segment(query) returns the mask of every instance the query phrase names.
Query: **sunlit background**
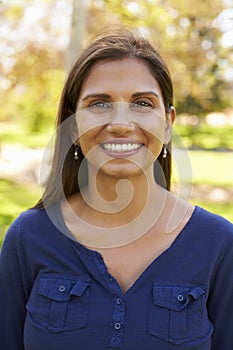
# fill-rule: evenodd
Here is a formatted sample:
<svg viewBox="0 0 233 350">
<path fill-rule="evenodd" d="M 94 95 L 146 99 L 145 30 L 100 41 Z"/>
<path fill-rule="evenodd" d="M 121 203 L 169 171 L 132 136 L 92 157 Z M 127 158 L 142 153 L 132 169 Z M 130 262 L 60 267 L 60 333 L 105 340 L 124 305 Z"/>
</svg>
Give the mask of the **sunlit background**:
<svg viewBox="0 0 233 350">
<path fill-rule="evenodd" d="M 175 90 L 175 104 L 178 114 L 175 126 L 175 132 L 182 137 L 184 144 L 183 149 L 188 149 L 191 162 L 193 175 L 189 185 L 193 187 L 191 201 L 233 221 L 233 51 L 233 0 L 185 0 L 144 0 L 140 1 L 104 0 L 75 1 L 69 0 L 1 0 L 0 5 L 0 243 L 3 238 L 7 228 L 18 214 L 34 204 L 40 196 L 39 174 L 42 155 L 53 131 L 60 94 L 68 69 L 81 49 L 95 33 L 107 26 L 123 23 L 137 28 L 154 43 L 166 60 L 171 71 Z M 176 180 L 174 174 L 174 190 Z"/>
</svg>

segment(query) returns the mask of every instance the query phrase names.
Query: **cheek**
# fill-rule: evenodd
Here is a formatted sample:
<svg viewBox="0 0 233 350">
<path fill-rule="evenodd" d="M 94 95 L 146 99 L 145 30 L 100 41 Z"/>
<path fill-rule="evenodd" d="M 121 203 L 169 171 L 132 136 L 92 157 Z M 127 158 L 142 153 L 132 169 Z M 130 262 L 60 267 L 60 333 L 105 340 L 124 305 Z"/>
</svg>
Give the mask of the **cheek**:
<svg viewBox="0 0 233 350">
<path fill-rule="evenodd" d="M 158 114 L 156 117 L 148 119 L 142 120 L 140 123 L 140 127 L 142 130 L 147 136 L 149 143 L 157 144 L 158 145 L 163 144 L 164 140 L 164 136 L 166 123 L 165 120 L 164 116 Z"/>
<path fill-rule="evenodd" d="M 92 113 L 91 113 L 86 109 L 84 109 L 77 112 L 76 113 L 76 122 L 78 129 L 79 138 L 80 138 L 84 135 L 94 133 L 96 133 L 95 129 L 96 130 L 101 130 L 102 127 L 108 123 L 109 123 L 109 120 L 108 115 L 100 115 Z"/>
<path fill-rule="evenodd" d="M 157 159 L 160 154 L 162 150 L 163 145 L 163 141 L 162 143 L 158 138 L 152 137 L 149 141 L 148 147 L 149 151 L 153 154 L 154 159 Z"/>
<path fill-rule="evenodd" d="M 81 135 L 80 137 L 79 135 L 79 143 L 83 154 L 87 159 L 92 160 L 99 157 L 98 138 L 98 136 L 101 132 L 102 128 L 101 127 L 99 128 L 94 128 L 86 132 L 82 132 Z"/>
<path fill-rule="evenodd" d="M 94 141 L 94 136 L 93 132 L 86 132 L 88 133 L 84 133 L 79 136 L 79 142 L 83 155 L 86 155 L 94 146 L 93 139 Z"/>
</svg>

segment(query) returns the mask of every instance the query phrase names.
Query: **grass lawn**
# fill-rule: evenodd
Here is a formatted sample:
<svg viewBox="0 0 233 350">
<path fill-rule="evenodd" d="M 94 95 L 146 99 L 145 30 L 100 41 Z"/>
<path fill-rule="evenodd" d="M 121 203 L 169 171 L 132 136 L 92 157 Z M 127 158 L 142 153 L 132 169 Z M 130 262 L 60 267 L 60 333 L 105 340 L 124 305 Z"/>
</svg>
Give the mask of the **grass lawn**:
<svg viewBox="0 0 233 350">
<path fill-rule="evenodd" d="M 193 204 L 201 206 L 210 211 L 221 215 L 233 223 L 233 196 L 229 193 L 233 193 L 233 152 L 223 152 L 201 151 L 181 151 L 175 156 L 174 177 L 176 182 L 178 173 L 181 179 L 181 188 L 183 183 L 187 183 L 192 182 L 194 189 L 201 186 L 207 190 L 202 194 L 198 195 L 198 198 L 192 196 L 191 201 Z M 215 189 L 221 189 L 228 193 L 228 198 L 224 201 L 222 198 L 221 201 L 216 200 L 214 201 L 208 199 L 208 191 L 212 191 Z"/>
<path fill-rule="evenodd" d="M 194 184 L 201 183 L 211 184 L 216 185 L 233 187 L 233 152 L 222 152 L 200 151 L 189 151 L 193 173 L 193 180 Z"/>
<path fill-rule="evenodd" d="M 204 197 L 198 201 L 194 198 L 192 202 L 209 210 L 217 214 L 221 215 L 233 223 L 233 152 L 213 152 L 195 151 L 190 152 L 190 156 L 193 172 L 193 181 L 194 185 L 202 184 L 215 188 L 219 188 L 231 193 L 229 196 L 228 201 L 224 202 L 212 201 L 207 201 Z"/>
<path fill-rule="evenodd" d="M 224 152 L 202 151 L 194 151 L 178 150 L 174 150 L 173 172 L 176 179 L 178 175 L 180 179 L 185 182 L 191 182 L 195 184 L 204 184 L 224 186 L 233 186 L 233 152 Z"/>
</svg>

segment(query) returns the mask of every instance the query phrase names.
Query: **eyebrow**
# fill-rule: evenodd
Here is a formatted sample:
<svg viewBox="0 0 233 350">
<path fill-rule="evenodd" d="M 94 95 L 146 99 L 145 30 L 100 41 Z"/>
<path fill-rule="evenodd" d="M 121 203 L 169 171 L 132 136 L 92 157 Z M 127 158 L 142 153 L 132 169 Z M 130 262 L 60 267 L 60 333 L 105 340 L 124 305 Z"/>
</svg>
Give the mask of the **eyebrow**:
<svg viewBox="0 0 233 350">
<path fill-rule="evenodd" d="M 147 95 L 153 95 L 157 98 L 159 99 L 159 95 L 154 91 L 140 91 L 142 92 L 137 92 L 132 95 L 133 98 Z"/>
<path fill-rule="evenodd" d="M 91 98 L 100 98 L 109 99 L 112 97 L 108 94 L 104 93 L 92 93 L 94 94 L 90 94 L 83 97 L 82 100 L 83 102 Z M 158 99 L 159 99 L 159 95 L 154 91 L 140 91 L 142 92 L 137 92 L 132 95 L 132 98 L 141 97 L 139 96 L 153 95 Z"/>
<path fill-rule="evenodd" d="M 105 98 L 103 99 L 111 98 L 111 96 L 107 94 L 103 93 L 97 93 L 93 94 L 90 94 L 82 98 L 82 101 L 85 101 L 91 98 Z"/>
</svg>

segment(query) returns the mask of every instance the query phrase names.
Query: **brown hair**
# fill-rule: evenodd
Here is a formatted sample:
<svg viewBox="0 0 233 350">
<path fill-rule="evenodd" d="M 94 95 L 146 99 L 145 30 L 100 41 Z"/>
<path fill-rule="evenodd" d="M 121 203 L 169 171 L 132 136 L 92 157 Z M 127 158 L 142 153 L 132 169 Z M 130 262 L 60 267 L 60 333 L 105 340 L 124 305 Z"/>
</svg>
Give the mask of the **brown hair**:
<svg viewBox="0 0 233 350">
<path fill-rule="evenodd" d="M 83 50 L 70 71 L 63 89 L 58 113 L 57 126 L 57 131 L 54 155 L 51 171 L 42 197 L 35 207 L 42 208 L 51 204 L 56 201 L 61 199 L 63 195 L 67 198 L 74 193 L 79 191 L 78 171 L 80 165 L 84 157 L 79 147 L 79 161 L 74 160 L 75 145 L 71 141 L 71 132 L 65 133 L 62 128 L 59 128 L 63 122 L 76 112 L 76 108 L 83 83 L 88 76 L 92 67 L 97 61 L 104 60 L 112 61 L 115 60 L 120 60 L 127 57 L 134 58 L 145 62 L 159 85 L 162 93 L 166 114 L 173 103 L 173 87 L 170 74 L 166 65 L 163 59 L 155 48 L 150 44 L 148 40 L 128 29 L 120 28 L 112 33 L 98 37 L 93 41 Z M 154 176 L 157 183 L 168 190 L 170 189 L 171 169 L 171 141 L 167 146 L 168 153 L 167 158 L 163 158 L 161 153 L 154 165 Z"/>
</svg>

